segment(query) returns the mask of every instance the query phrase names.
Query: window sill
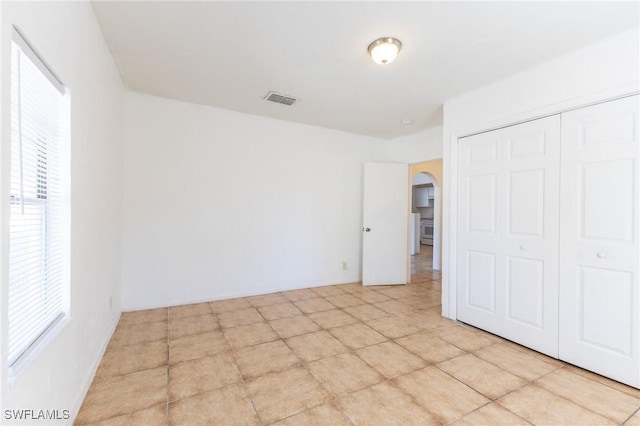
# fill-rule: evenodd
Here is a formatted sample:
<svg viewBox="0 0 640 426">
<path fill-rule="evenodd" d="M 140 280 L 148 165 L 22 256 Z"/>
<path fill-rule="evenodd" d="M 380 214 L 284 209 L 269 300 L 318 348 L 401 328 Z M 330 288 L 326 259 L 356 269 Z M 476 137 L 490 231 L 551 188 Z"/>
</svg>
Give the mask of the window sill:
<svg viewBox="0 0 640 426">
<path fill-rule="evenodd" d="M 35 358 L 41 354 L 62 331 L 67 326 L 71 319 L 69 314 L 65 314 L 53 323 L 33 345 L 17 360 L 12 365 L 8 367 L 8 379 L 9 387 L 16 380 L 19 375 L 31 362 Z"/>
</svg>

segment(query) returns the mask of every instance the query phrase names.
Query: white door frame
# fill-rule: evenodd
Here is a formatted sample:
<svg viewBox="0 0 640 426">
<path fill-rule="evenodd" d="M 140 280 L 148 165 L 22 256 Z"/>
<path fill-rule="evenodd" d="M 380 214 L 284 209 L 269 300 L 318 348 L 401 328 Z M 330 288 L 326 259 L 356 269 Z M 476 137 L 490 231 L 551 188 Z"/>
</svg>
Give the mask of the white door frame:
<svg viewBox="0 0 640 426">
<path fill-rule="evenodd" d="M 627 85 L 617 88 L 568 100 L 557 104 L 545 106 L 535 110 L 520 112 L 491 121 L 469 125 L 465 123 L 449 123 L 445 118 L 443 132 L 443 184 L 445 194 L 443 198 L 442 249 L 442 316 L 452 319 L 457 319 L 457 271 L 458 267 L 457 252 L 457 244 L 458 236 L 457 227 L 458 207 L 457 203 L 458 193 L 458 142 L 460 138 L 494 130 L 592 105 L 639 94 L 637 86 Z"/>
</svg>

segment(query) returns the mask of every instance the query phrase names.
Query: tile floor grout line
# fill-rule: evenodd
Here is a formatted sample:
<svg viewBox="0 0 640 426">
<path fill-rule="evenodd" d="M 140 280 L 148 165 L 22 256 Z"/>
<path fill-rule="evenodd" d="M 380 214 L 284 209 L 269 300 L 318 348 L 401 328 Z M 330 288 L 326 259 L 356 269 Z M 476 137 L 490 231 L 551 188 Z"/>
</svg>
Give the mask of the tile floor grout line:
<svg viewBox="0 0 640 426">
<path fill-rule="evenodd" d="M 620 392 L 640 400 L 640 395 L 635 395 L 628 392 L 624 390 L 618 389 L 614 387 L 609 385 L 609 383 L 602 382 L 578 373 L 579 372 L 566 371 L 569 373 L 577 375 L 585 379 L 590 381 L 604 386 L 612 390 Z M 563 368 L 572 367 L 591 374 L 594 374 L 608 381 L 612 381 L 617 384 L 627 387 L 636 392 L 640 390 L 640 388 L 635 388 L 631 386 L 600 375 L 597 373 L 589 371 L 570 363 L 564 362 Z"/>
<path fill-rule="evenodd" d="M 632 415 L 630 415 L 620 424 L 625 425 L 637 414 L 640 415 L 640 405 L 635 411 L 630 414 Z"/>
<path fill-rule="evenodd" d="M 490 400 L 485 403 L 466 413 L 461 416 L 451 420 L 451 421 L 441 423 L 444 425 L 448 425 L 452 424 L 465 417 L 495 402 Z"/>
<path fill-rule="evenodd" d="M 459 354 L 443 360 L 435 362 L 436 361 L 430 361 L 424 358 L 423 356 L 400 343 L 396 342 L 398 344 L 403 347 L 410 352 L 419 357 L 423 359 L 427 362 L 427 366 L 434 366 L 437 364 L 451 360 L 463 355 L 467 354 L 469 353 L 460 348 L 445 341 L 437 336 L 428 336 L 439 340 L 446 344 L 453 346 L 459 350 L 463 351 L 463 354 Z M 424 333 L 430 333 L 427 331 L 422 331 L 422 332 L 411 334 L 413 335 L 404 336 L 394 340 L 402 339 Z"/>
<path fill-rule="evenodd" d="M 509 370 L 500 365 L 493 361 L 482 357 L 477 354 L 477 352 L 487 348 L 495 346 L 499 344 L 503 344 L 503 342 L 499 342 L 497 343 L 488 345 L 477 349 L 471 352 L 470 353 L 478 358 L 503 370 L 510 374 L 523 379 L 531 382 L 547 375 L 557 370 L 562 368 L 563 366 L 558 367 L 550 364 L 544 361 L 523 352 L 520 352 L 521 355 L 537 360 L 544 363 L 553 369 L 552 370 L 539 376 L 534 379 L 529 379 L 520 375 L 517 373 Z"/>
<path fill-rule="evenodd" d="M 297 357 L 300 362 L 299 366 L 300 365 L 304 367 L 303 360 L 291 349 L 287 343 L 273 327 L 264 317 L 259 311 L 258 312 L 263 319 L 271 329 L 280 339 L 283 343 L 290 351 L 293 355 Z M 255 406 L 254 399 L 250 391 L 247 386 L 246 390 L 249 397 L 256 413 L 259 416 L 257 408 Z M 282 371 L 287 371 L 294 368 L 297 368 L 298 365 L 284 370 Z M 260 416 L 259 418 L 263 426 L 265 423 Z M 266 375 L 272 373 L 267 373 L 260 377 L 264 377 Z M 315 378 L 307 369 L 307 372 Z M 259 378 L 255 378 L 252 380 L 256 380 Z M 275 421 L 281 421 L 281 419 Z M 293 415 L 298 414 L 297 412 Z M 274 421 L 270 423 L 275 423 Z M 302 314 L 305 315 L 307 314 Z M 270 342 L 265 342 L 268 343 Z M 258 345 L 253 345 L 256 346 Z M 237 367 L 237 362 L 236 365 Z M 244 377 L 243 380 L 244 382 Z"/>
<path fill-rule="evenodd" d="M 531 381 L 530 384 L 535 386 L 551 394 L 555 397 L 569 402 L 570 403 L 582 408 L 600 417 L 612 421 L 617 422 L 611 418 L 599 413 L 588 407 L 587 407 L 580 403 L 573 401 L 550 390 L 539 384 L 538 385 L 538 381 L 543 378 L 556 372 L 565 367 L 563 366 L 550 372 Z M 634 413 L 640 410 L 639 406 Z M 621 423 L 624 424 L 630 417 Z M 597 384 L 598 382 L 593 381 Z M 590 379 L 584 378 L 588 380 Z M 616 389 L 610 388 L 614 390 Z"/>
<path fill-rule="evenodd" d="M 495 398 L 492 398 L 479 390 L 474 388 L 470 384 L 466 383 L 452 374 L 447 371 L 440 368 L 439 364 L 458 358 L 468 355 L 474 355 L 470 353 L 465 351 L 464 353 L 449 359 L 436 364 L 431 365 L 435 367 L 440 371 L 466 387 L 467 388 L 480 395 L 488 400 L 488 402 L 463 416 L 459 418 L 461 418 L 484 406 L 488 405 L 492 403 L 498 404 L 497 400 L 507 395 L 512 392 L 525 386 L 529 384 L 529 381 L 522 386 L 508 392 Z M 516 416 L 518 414 L 512 413 Z"/>
<path fill-rule="evenodd" d="M 495 398 L 493 398 L 458 378 L 451 373 L 441 368 L 440 364 L 469 355 L 476 356 L 469 352 L 464 351 L 464 353 L 449 359 L 433 365 L 441 371 L 472 390 L 486 398 L 491 402 L 496 402 L 500 398 L 512 392 L 525 386 L 530 383 L 528 381 L 523 385 L 509 391 Z M 503 368 L 497 367 L 501 369 Z"/>
<path fill-rule="evenodd" d="M 498 403 L 496 398 L 496 400 L 490 400 L 485 404 L 480 407 L 477 408 L 450 423 L 452 423 L 461 419 L 471 414 L 476 411 L 480 410 L 482 408 L 492 404 L 496 405 L 501 408 L 507 411 L 513 415 L 517 417 L 528 424 L 533 425 L 535 424 L 516 413 L 512 411 L 508 408 Z M 512 392 L 508 392 L 506 395 Z"/>
<path fill-rule="evenodd" d="M 593 410 L 569 399 L 559 395 L 547 389 L 532 381 L 529 385 L 534 386 L 553 395 L 554 397 L 567 402 L 570 404 L 574 405 L 588 411 L 593 414 L 603 419 L 608 420 L 615 423 L 615 421 L 604 415 L 596 412 Z M 537 382 L 538 379 L 534 380 Z"/>
<path fill-rule="evenodd" d="M 287 343 L 284 339 L 282 339 L 284 343 L 294 356 L 295 355 L 300 361 L 300 366 L 304 368 L 318 383 L 325 392 L 329 398 L 328 402 L 333 403 L 334 399 L 331 393 L 326 387 L 324 383 L 317 378 L 310 369 L 307 362 L 298 356 L 293 349 Z M 287 418 L 309 411 L 315 408 L 326 404 L 326 401 L 317 405 L 310 407 L 302 412 L 295 413 L 290 416 L 286 417 Z M 276 421 L 281 421 L 285 419 L 281 419 Z M 331 356 L 341 355 L 340 354 L 333 355 Z M 295 366 L 289 369 L 296 368 Z M 324 357 L 320 359 L 325 359 Z M 318 360 L 313 360 L 313 362 Z"/>
<path fill-rule="evenodd" d="M 248 387 L 248 385 L 239 368 L 237 364 L 236 359 L 233 353 L 233 348 L 232 351 L 232 358 L 235 367 L 237 371 L 243 386 L 243 388 L 250 402 L 254 412 L 260 423 L 263 426 L 266 424 L 262 419 L 257 409 L 253 398 Z"/>
<path fill-rule="evenodd" d="M 418 369 L 407 373 L 403 375 L 395 377 L 392 379 L 390 379 L 390 385 L 410 398 L 413 403 L 422 408 L 430 415 L 435 419 L 439 421 L 441 425 L 446 424 L 442 420 L 441 416 L 437 414 L 432 412 L 426 407 L 421 403 L 419 402 L 415 396 L 407 392 L 396 383 L 397 379 L 404 376 L 414 373 L 422 369 Z"/>
</svg>

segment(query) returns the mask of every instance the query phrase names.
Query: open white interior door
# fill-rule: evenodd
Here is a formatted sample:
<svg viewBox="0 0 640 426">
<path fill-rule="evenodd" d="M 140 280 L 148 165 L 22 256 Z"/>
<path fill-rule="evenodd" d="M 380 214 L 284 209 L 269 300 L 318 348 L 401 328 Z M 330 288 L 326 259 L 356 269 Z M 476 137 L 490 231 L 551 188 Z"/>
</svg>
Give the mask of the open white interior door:
<svg viewBox="0 0 640 426">
<path fill-rule="evenodd" d="M 383 163 L 366 163 L 364 169 L 363 238 L 363 261 L 362 279 L 363 285 L 374 285 L 407 284 L 409 276 L 409 222 L 409 170 L 407 164 Z"/>
</svg>

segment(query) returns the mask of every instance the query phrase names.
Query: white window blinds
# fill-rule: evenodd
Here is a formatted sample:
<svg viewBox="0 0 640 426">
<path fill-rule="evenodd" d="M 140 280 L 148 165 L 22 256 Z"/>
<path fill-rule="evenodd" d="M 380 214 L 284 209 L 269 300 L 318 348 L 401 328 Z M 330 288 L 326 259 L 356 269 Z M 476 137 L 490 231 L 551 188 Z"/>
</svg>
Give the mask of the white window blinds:
<svg viewBox="0 0 640 426">
<path fill-rule="evenodd" d="M 18 33 L 14 31 L 12 46 L 11 91 L 11 159 L 8 318 L 8 360 L 10 367 L 22 358 L 65 314 L 67 308 L 68 268 L 68 170 L 63 170 L 68 164 L 68 159 L 63 158 L 68 151 L 67 125 L 68 109 L 63 87 Z"/>
</svg>

